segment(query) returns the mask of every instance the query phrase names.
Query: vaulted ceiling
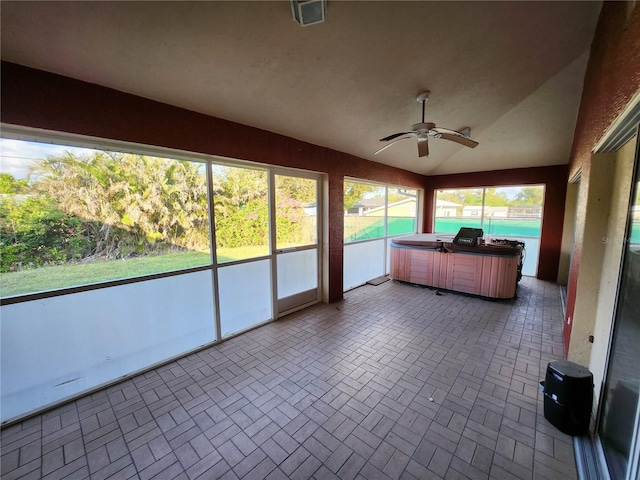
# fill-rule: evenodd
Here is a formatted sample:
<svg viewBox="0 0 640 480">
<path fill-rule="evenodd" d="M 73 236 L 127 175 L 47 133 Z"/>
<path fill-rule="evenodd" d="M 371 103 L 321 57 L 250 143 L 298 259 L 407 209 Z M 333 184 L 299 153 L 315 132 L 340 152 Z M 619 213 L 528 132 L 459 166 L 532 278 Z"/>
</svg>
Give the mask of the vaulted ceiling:
<svg viewBox="0 0 640 480">
<path fill-rule="evenodd" d="M 600 2 L 463 2 L 329 1 L 324 23 L 303 27 L 294 22 L 288 1 L 233 2 L 17 2 L 1 2 L 1 47 L 3 60 L 57 73 L 284 135 L 418 173 L 442 174 L 568 163 L 589 49 L 601 6 Z M 404 140 L 374 156 L 383 143 L 378 140 L 420 121 L 421 109 L 414 97 L 425 88 L 432 92 L 426 107 L 426 120 L 451 129 L 471 128 L 471 137 L 481 143 L 475 150 L 442 140 L 430 140 L 430 157 L 418 159 L 415 139 Z"/>
</svg>

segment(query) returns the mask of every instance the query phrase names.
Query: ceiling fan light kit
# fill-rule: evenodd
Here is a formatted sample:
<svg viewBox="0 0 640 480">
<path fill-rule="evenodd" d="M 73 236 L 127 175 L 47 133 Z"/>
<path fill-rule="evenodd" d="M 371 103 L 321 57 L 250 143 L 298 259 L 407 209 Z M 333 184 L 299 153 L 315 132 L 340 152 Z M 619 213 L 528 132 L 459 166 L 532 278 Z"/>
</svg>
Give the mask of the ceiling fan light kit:
<svg viewBox="0 0 640 480">
<path fill-rule="evenodd" d="M 471 128 L 465 127 L 459 131 L 441 127 L 437 127 L 435 123 L 431 122 L 425 122 L 425 106 L 430 94 L 429 90 L 419 93 L 415 100 L 422 104 L 422 121 L 411 126 L 409 131 L 396 133 L 379 140 L 385 142 L 390 142 L 375 152 L 376 155 L 399 141 L 413 137 L 417 137 L 418 149 L 418 157 L 425 157 L 429 155 L 428 139 L 431 138 L 449 140 L 467 147 L 475 148 L 479 143 L 470 139 Z"/>
</svg>

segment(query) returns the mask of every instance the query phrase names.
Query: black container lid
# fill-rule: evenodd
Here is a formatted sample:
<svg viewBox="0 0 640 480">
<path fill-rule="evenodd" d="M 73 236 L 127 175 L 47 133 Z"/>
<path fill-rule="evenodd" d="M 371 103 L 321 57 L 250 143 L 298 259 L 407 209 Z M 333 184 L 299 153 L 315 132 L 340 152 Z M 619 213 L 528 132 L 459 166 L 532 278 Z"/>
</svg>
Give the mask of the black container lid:
<svg viewBox="0 0 640 480">
<path fill-rule="evenodd" d="M 566 377 L 575 378 L 592 378 L 592 374 L 587 368 L 573 362 L 564 360 L 557 361 L 551 362 L 547 366 L 559 374 Z"/>
</svg>

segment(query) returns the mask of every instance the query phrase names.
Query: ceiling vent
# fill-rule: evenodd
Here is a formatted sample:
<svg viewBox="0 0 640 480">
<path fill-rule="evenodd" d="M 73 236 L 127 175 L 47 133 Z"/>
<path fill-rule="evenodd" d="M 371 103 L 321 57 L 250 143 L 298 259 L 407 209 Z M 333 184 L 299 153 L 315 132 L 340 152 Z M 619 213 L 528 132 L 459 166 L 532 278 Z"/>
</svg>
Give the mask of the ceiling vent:
<svg viewBox="0 0 640 480">
<path fill-rule="evenodd" d="M 290 3 L 294 20 L 298 22 L 300 25 L 305 26 L 323 22 L 324 20 L 326 9 L 326 0 L 291 0 Z"/>
</svg>

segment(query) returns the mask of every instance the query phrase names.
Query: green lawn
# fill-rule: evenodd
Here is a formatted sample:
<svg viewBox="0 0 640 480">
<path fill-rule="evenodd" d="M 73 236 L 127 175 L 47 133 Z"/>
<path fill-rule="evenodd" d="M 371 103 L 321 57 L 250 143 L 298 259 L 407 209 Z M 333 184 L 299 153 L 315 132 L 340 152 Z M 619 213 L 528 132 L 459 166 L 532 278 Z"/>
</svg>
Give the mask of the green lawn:
<svg viewBox="0 0 640 480">
<path fill-rule="evenodd" d="M 206 265 L 210 263 L 209 252 L 185 252 L 173 253 L 122 260 L 99 261 L 81 264 L 70 264 L 30 269 L 7 273 L 0 273 L 0 297 L 10 296 L 45 291 L 62 288 L 146 275 Z M 268 247 L 258 246 L 259 247 L 224 248 L 218 249 L 218 262 L 222 262 L 254 257 L 268 254 Z"/>
</svg>

